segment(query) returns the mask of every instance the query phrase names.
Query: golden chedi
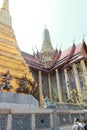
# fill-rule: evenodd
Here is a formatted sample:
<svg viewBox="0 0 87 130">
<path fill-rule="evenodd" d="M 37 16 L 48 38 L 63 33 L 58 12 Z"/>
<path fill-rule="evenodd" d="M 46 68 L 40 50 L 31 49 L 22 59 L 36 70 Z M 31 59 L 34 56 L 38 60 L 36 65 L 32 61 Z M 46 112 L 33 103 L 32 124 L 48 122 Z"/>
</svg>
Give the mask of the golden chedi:
<svg viewBox="0 0 87 130">
<path fill-rule="evenodd" d="M 12 90 L 10 91 L 15 92 L 17 91 L 17 88 L 19 88 L 21 84 L 21 80 L 24 81 L 25 81 L 27 80 L 27 83 L 26 84 L 30 91 L 31 90 L 38 85 L 35 84 L 34 79 L 31 72 L 30 72 L 28 67 L 26 63 L 25 62 L 25 61 L 17 44 L 17 42 L 15 38 L 14 32 L 12 28 L 11 17 L 9 11 L 9 2 L 8 0 L 4 0 L 2 8 L 0 10 L 0 62 L 1 60 L 0 65 L 0 87 L 3 86 L 2 91 L 8 91 L 9 89 L 8 90 L 4 89 L 6 87 L 2 85 L 9 82 L 12 86 Z M 22 85 L 26 85 L 25 84 L 23 81 L 23 83 Z M 9 78 L 10 76 L 10 80 Z"/>
</svg>

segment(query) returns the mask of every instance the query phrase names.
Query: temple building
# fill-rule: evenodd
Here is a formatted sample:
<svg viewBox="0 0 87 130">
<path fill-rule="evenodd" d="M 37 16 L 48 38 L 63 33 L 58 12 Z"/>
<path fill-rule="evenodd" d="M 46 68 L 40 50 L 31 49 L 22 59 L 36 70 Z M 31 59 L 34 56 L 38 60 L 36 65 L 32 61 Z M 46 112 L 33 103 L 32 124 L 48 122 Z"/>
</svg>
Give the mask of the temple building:
<svg viewBox="0 0 87 130">
<path fill-rule="evenodd" d="M 83 38 L 81 43 L 77 45 L 73 42 L 71 47 L 66 50 L 62 52 L 61 48 L 57 49 L 59 48 L 54 49 L 52 46 L 49 30 L 45 27 L 43 34 L 43 40 L 42 47 L 40 53 L 37 49 L 37 52 L 32 55 L 25 52 L 20 51 L 12 28 L 11 17 L 9 11 L 9 2 L 8 0 L 4 0 L 2 8 L 0 10 L 0 62 L 0 90 L 8 92 L 9 91 L 17 93 L 17 92 L 22 93 L 31 94 L 35 96 L 39 101 L 41 106 L 42 104 L 43 106 L 43 98 L 48 97 L 50 101 L 54 101 L 62 103 L 66 102 L 81 103 L 86 102 L 87 100 L 87 95 L 86 97 L 87 89 L 87 46 L 85 42 L 84 38 Z"/>
<path fill-rule="evenodd" d="M 66 102 L 81 103 L 84 99 L 84 103 L 87 99 L 86 92 L 87 94 L 87 47 L 84 38 L 83 38 L 81 43 L 76 46 L 74 42 L 73 42 L 71 47 L 66 50 L 62 52 L 63 51 L 59 48 L 60 49 L 53 49 L 50 36 L 49 30 L 46 28 L 45 27 L 43 34 L 43 40 L 42 47 L 40 53 L 37 49 L 37 53 L 34 52 L 33 55 L 28 54 L 24 52 L 22 52 L 25 59 L 36 81 L 39 85 L 39 95 L 40 103 L 42 102 L 41 99 L 41 95 L 43 95 L 49 97 L 50 101 L 57 101 L 61 103 Z"/>
</svg>

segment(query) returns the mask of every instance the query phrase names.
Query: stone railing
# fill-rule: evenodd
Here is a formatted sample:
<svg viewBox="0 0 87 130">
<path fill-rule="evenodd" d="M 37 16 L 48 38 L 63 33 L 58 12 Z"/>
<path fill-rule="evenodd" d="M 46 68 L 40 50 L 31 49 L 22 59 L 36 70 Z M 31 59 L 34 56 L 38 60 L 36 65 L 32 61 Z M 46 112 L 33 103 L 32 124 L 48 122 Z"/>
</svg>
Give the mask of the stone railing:
<svg viewBox="0 0 87 130">
<path fill-rule="evenodd" d="M 86 114 L 85 111 L 76 110 L 78 111 L 73 110 L 69 111 L 63 111 L 65 110 L 61 111 L 57 111 L 57 125 L 60 126 L 72 125 L 74 123 L 74 119 L 78 117 L 84 119 L 86 118 Z"/>
<path fill-rule="evenodd" d="M 52 115 L 53 111 L 51 110 L 42 109 L 26 110 L 27 111 L 22 110 L 18 110 L 4 109 L 0 109 L 0 130 L 53 130 L 53 119 Z"/>
<path fill-rule="evenodd" d="M 25 111 L 21 109 L 0 109 L 0 130 L 63 130 L 65 125 L 65 127 L 73 126 L 72 125 L 74 121 L 74 118 L 78 117 L 82 117 L 85 118 L 85 112 L 83 111 L 59 111 L 55 109 L 45 109 L 39 108 L 37 109 L 33 109 L 25 110 Z"/>
</svg>

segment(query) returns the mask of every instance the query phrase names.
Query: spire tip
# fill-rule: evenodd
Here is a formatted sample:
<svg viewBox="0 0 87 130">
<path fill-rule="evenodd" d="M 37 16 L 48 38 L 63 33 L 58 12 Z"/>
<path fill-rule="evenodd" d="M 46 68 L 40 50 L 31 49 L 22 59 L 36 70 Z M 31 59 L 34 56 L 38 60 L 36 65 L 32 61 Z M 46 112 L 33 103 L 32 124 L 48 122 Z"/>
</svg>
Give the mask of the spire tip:
<svg viewBox="0 0 87 130">
<path fill-rule="evenodd" d="M 7 11 L 9 11 L 9 0 L 3 0 L 3 5 L 1 9 Z"/>
</svg>

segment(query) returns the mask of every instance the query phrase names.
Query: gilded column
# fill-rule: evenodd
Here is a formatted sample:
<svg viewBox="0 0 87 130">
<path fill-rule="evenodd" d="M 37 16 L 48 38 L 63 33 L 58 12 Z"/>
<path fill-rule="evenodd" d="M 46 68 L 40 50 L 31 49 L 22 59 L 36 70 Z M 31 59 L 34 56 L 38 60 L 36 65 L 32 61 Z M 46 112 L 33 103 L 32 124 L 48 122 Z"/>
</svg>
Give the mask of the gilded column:
<svg viewBox="0 0 87 130">
<path fill-rule="evenodd" d="M 40 106 L 43 106 L 43 100 L 42 87 L 42 82 L 41 71 L 38 71 L 39 75 L 39 96 Z"/>
<path fill-rule="evenodd" d="M 51 84 L 51 80 L 50 73 L 48 73 L 48 81 L 49 89 L 49 93 L 50 101 L 52 101 L 52 91 Z"/>
<path fill-rule="evenodd" d="M 68 71 L 65 67 L 64 71 L 66 84 L 67 94 L 68 99 L 70 99 L 70 89 L 69 80 Z"/>
<path fill-rule="evenodd" d="M 81 93 L 81 89 L 79 77 L 78 72 L 76 65 L 75 63 L 73 66 L 73 67 L 75 78 L 77 90 L 80 95 Z"/>
<path fill-rule="evenodd" d="M 83 74 L 82 76 L 84 77 L 85 84 L 87 87 L 87 67 L 86 69 L 85 61 L 83 59 L 81 62 Z"/>
<path fill-rule="evenodd" d="M 60 81 L 59 72 L 57 68 L 56 70 L 56 74 L 57 86 L 58 92 L 59 102 L 62 103 L 63 102 L 62 91 Z"/>
</svg>

